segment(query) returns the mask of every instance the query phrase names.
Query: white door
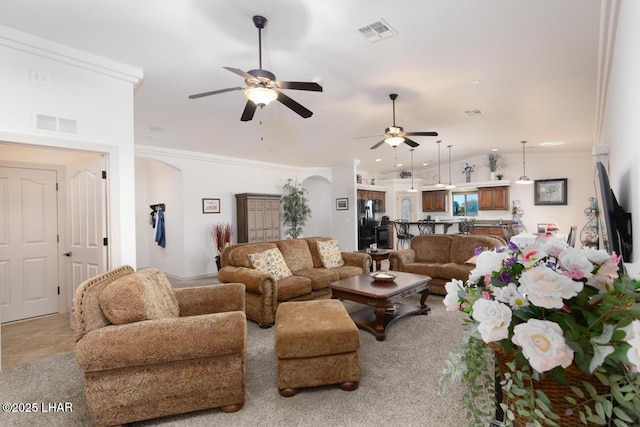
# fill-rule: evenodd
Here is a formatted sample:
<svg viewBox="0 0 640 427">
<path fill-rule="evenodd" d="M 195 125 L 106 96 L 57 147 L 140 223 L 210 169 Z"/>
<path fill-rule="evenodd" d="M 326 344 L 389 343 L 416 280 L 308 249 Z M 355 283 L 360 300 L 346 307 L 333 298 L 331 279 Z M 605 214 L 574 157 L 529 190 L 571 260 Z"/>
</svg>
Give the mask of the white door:
<svg viewBox="0 0 640 427">
<path fill-rule="evenodd" d="M 105 161 L 102 156 L 93 156 L 66 165 L 67 170 L 68 194 L 68 238 L 69 246 L 64 255 L 69 258 L 68 269 L 68 274 L 71 296 L 82 282 L 105 271 L 108 265 L 107 258 L 107 247 L 104 241 L 107 236 L 106 217 L 105 213 L 106 207 L 106 180 L 103 176 Z"/>
<path fill-rule="evenodd" d="M 410 222 L 415 222 L 417 219 L 417 193 L 413 192 L 397 192 L 396 195 L 396 211 L 400 215 L 396 214 L 396 219 L 402 219 L 406 220 Z"/>
<path fill-rule="evenodd" d="M 58 267 L 58 240 L 57 171 L 3 166 L 0 170 L 0 305 L 2 322 L 7 322 L 59 312 Z"/>
</svg>

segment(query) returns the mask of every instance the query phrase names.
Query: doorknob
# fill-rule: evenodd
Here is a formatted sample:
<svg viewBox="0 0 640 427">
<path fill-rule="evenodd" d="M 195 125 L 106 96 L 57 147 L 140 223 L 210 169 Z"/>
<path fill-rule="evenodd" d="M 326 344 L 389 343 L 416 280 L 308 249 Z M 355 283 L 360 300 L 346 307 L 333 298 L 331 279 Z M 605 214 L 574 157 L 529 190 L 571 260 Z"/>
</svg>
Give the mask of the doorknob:
<svg viewBox="0 0 640 427">
<path fill-rule="evenodd" d="M 63 254 L 63 255 L 67 257 L 71 257 L 72 256 L 72 252 L 70 251 Z"/>
</svg>

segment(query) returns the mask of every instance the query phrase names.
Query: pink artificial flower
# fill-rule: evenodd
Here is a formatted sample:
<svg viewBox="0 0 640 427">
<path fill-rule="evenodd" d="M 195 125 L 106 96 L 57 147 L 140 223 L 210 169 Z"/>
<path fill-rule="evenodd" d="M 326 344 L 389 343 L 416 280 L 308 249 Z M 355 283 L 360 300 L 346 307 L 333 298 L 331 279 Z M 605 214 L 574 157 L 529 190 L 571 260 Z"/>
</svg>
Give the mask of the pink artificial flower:
<svg viewBox="0 0 640 427">
<path fill-rule="evenodd" d="M 578 280 L 591 277 L 594 266 L 590 260 L 585 256 L 583 252 L 578 251 L 571 247 L 568 247 L 561 252 L 558 258 L 560 264 L 564 271 L 564 274 L 571 278 L 571 279 Z"/>
<path fill-rule="evenodd" d="M 520 259 L 523 265 L 528 268 L 532 266 L 541 259 L 546 257 L 549 255 L 538 246 L 534 244 L 535 245 L 530 245 L 523 248 L 520 255 Z"/>
</svg>

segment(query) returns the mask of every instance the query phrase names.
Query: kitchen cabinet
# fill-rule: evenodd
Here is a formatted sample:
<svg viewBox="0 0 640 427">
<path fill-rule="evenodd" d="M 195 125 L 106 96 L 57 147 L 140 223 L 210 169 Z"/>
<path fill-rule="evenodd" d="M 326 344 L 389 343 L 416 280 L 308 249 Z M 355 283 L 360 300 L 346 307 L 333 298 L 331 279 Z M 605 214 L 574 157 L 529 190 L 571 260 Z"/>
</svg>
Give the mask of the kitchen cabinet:
<svg viewBox="0 0 640 427">
<path fill-rule="evenodd" d="M 501 186 L 499 187 L 482 187 L 478 188 L 478 196 L 479 210 L 509 210 L 509 186 Z"/>
<path fill-rule="evenodd" d="M 496 236 L 503 237 L 503 227 L 501 226 L 478 226 L 476 225 L 473 230 L 473 234 L 476 235 L 491 235 Z"/>
<path fill-rule="evenodd" d="M 280 205 L 281 195 L 249 193 L 243 193 L 241 194 L 236 194 L 237 212 L 237 225 L 238 243 L 275 241 L 281 239 L 280 221 Z"/>
<path fill-rule="evenodd" d="M 375 191 L 359 189 L 357 191 L 357 198 L 363 200 L 380 200 L 379 205 L 378 212 L 386 212 L 385 199 L 385 191 Z"/>
<path fill-rule="evenodd" d="M 425 212 L 446 211 L 447 201 L 447 190 L 438 190 L 436 191 L 422 191 L 422 211 Z"/>
</svg>

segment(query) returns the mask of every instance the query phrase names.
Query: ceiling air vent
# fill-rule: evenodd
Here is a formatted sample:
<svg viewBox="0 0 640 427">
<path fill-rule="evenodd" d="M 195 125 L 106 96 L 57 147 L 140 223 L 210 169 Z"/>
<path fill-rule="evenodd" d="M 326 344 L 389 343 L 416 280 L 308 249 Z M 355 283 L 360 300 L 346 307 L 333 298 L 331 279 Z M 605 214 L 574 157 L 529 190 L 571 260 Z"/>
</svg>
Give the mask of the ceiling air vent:
<svg viewBox="0 0 640 427">
<path fill-rule="evenodd" d="M 463 113 L 468 116 L 481 115 L 485 114 L 484 113 L 482 110 L 478 109 L 472 109 L 470 110 L 464 110 Z"/>
<path fill-rule="evenodd" d="M 77 121 L 72 119 L 67 119 L 41 114 L 36 114 L 36 129 L 41 130 L 49 131 L 77 135 Z"/>
<path fill-rule="evenodd" d="M 370 24 L 360 27 L 358 31 L 370 41 L 375 42 L 396 35 L 397 33 L 387 22 L 382 19 Z"/>
</svg>

